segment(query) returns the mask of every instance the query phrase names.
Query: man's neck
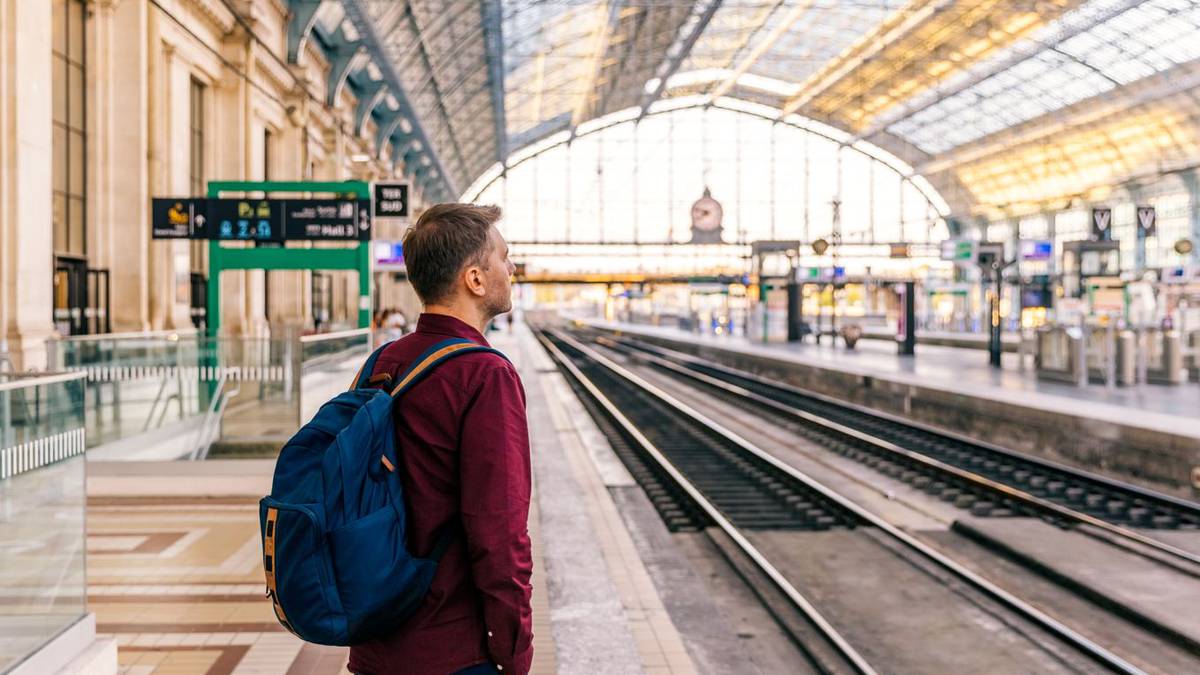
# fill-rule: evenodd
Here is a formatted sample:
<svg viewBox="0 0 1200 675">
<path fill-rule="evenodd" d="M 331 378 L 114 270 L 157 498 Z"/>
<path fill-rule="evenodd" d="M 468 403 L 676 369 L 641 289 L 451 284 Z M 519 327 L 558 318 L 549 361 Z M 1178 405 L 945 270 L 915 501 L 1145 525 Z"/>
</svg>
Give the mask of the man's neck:
<svg viewBox="0 0 1200 675">
<path fill-rule="evenodd" d="M 477 329 L 481 334 L 485 334 L 487 325 L 493 317 L 487 316 L 472 306 L 460 306 L 456 304 L 427 304 L 424 309 L 424 313 L 451 316 Z"/>
</svg>

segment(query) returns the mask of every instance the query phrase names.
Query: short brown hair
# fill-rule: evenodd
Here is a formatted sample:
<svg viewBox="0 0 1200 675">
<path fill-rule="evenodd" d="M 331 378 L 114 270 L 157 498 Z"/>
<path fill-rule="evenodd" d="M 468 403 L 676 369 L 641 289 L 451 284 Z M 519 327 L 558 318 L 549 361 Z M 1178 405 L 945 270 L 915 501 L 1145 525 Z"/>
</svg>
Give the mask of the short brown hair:
<svg viewBox="0 0 1200 675">
<path fill-rule="evenodd" d="M 454 280 L 465 265 L 479 263 L 490 252 L 489 229 L 501 218 L 502 210 L 494 205 L 480 206 L 462 203 L 445 203 L 435 205 L 424 211 L 415 224 L 404 236 L 403 248 L 408 277 L 420 299 L 426 304 L 442 300 L 450 293 Z"/>
</svg>

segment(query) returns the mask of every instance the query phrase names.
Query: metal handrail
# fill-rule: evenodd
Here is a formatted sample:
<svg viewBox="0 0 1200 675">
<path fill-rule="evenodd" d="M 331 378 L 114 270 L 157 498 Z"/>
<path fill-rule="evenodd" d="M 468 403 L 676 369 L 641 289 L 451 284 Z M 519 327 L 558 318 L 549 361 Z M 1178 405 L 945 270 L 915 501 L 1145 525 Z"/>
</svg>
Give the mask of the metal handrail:
<svg viewBox="0 0 1200 675">
<path fill-rule="evenodd" d="M 299 340 L 301 344 L 306 344 L 345 338 L 371 335 L 371 329 L 367 328 L 361 328 L 332 332 L 300 336 Z"/>
<path fill-rule="evenodd" d="M 223 371 L 217 382 L 213 398 L 197 433 L 195 446 L 190 455 L 190 460 L 205 460 L 212 444 L 216 440 L 215 431 L 229 400 L 240 393 L 240 387 L 228 392 L 225 389 L 227 379 Z"/>
<path fill-rule="evenodd" d="M 7 375 L 19 378 L 8 382 L 0 382 L 0 391 L 7 391 L 36 386 L 48 385 L 82 379 L 86 379 L 86 373 L 66 372 L 49 374 L 42 373 L 25 375 L 18 373 L 7 373 Z"/>
<path fill-rule="evenodd" d="M 168 330 L 133 332 L 109 333 L 90 335 L 66 336 L 51 338 L 51 341 L 66 342 L 99 342 L 111 340 L 150 338 L 175 338 L 196 337 L 199 333 L 194 329 L 185 329 L 181 330 Z"/>
<path fill-rule="evenodd" d="M 143 433 L 151 427 L 155 414 L 158 410 L 159 404 L 164 401 L 163 395 L 165 392 L 169 379 L 164 377 L 159 388 L 146 420 L 142 428 Z M 163 416 L 164 418 L 169 404 L 172 397 L 167 397 L 164 402 L 162 415 L 160 415 L 160 426 Z"/>
</svg>

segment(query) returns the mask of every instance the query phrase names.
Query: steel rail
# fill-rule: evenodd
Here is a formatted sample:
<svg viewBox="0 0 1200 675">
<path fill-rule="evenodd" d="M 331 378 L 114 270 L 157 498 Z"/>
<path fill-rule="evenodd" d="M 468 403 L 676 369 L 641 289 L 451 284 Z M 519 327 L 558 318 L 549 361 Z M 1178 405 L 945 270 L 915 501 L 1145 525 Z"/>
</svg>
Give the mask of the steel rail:
<svg viewBox="0 0 1200 675">
<path fill-rule="evenodd" d="M 638 444 L 705 513 L 755 564 L 857 671 L 863 675 L 876 675 L 876 671 L 820 613 L 812 603 L 800 593 L 730 521 L 659 451 L 556 345 L 540 333 L 538 338 L 547 350 L 596 401 Z M 555 337 L 566 342 L 590 357 L 596 358 L 591 351 L 571 339 L 555 333 Z"/>
<path fill-rule="evenodd" d="M 994 493 L 1063 519 L 1096 528 L 1119 538 L 1132 541 L 1174 558 L 1200 566 L 1199 555 L 1132 530 L 1058 504 L 1007 484 L 996 481 L 822 417 L 769 398 L 745 388 L 676 364 L 660 356 L 644 353 L 642 357 L 653 360 L 661 366 L 708 385 L 768 406 L 782 413 L 851 437 L 944 474 L 948 474 Z M 711 363 L 703 362 L 704 367 L 724 372 L 799 396 L 810 396 L 831 404 L 847 407 L 869 415 L 875 413 L 823 397 Z M 1070 468 L 1060 465 L 1050 464 L 1053 470 L 1073 474 Z M 1125 484 L 1111 480 L 1110 488 L 1124 490 Z M 1081 472 L 1085 478 L 1092 479 L 1090 474 Z M 1149 493 L 1153 497 L 1170 497 Z M 688 360 L 699 362 L 684 355 L 680 355 Z"/>
<path fill-rule="evenodd" d="M 599 353 L 558 331 L 550 331 L 557 337 L 636 387 L 652 395 L 697 423 L 708 427 L 719 433 L 748 453 L 762 460 L 859 517 L 865 522 L 878 528 L 906 547 L 946 570 L 984 594 L 1044 629 L 1097 663 L 1114 672 L 1140 674 L 1144 671 L 1056 619 L 896 527 L 884 519 L 753 444 L 732 431 Z"/>
<path fill-rule="evenodd" d="M 710 362 L 677 350 L 641 342 L 635 337 L 614 338 L 641 350 L 655 352 L 755 382 L 786 393 L 811 399 L 928 433 L 945 437 L 958 442 L 979 447 L 1015 460 L 1043 467 L 1047 470 L 1064 472 L 1104 488 L 1131 493 L 1139 497 L 1192 513 L 1200 518 L 1200 503 L 1151 489 L 1080 468 L 1043 458 L 1021 453 L 983 440 L 979 440 L 951 430 L 940 428 L 881 410 L 850 402 L 743 371 L 714 362 Z"/>
</svg>

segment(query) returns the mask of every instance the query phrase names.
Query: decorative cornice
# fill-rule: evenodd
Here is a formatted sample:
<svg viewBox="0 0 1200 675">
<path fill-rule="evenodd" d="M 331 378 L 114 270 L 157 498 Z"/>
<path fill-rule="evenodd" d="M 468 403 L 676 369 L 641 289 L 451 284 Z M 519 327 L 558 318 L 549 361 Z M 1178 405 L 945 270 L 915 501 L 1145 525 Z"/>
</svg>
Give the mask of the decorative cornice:
<svg viewBox="0 0 1200 675">
<path fill-rule="evenodd" d="M 192 9 L 211 26 L 219 30 L 221 34 L 228 34 L 236 24 L 236 16 L 222 3 L 218 0 L 182 0 L 182 3 Z"/>
<path fill-rule="evenodd" d="M 287 91 L 291 89 L 296 81 L 290 71 L 275 58 L 260 49 L 255 51 L 257 72 L 261 73 L 275 86 L 281 91 Z"/>
<path fill-rule="evenodd" d="M 323 105 L 320 105 L 315 102 L 309 108 L 309 114 L 310 124 L 314 123 L 323 129 L 331 129 L 334 125 L 334 119 L 330 110 Z"/>
</svg>

